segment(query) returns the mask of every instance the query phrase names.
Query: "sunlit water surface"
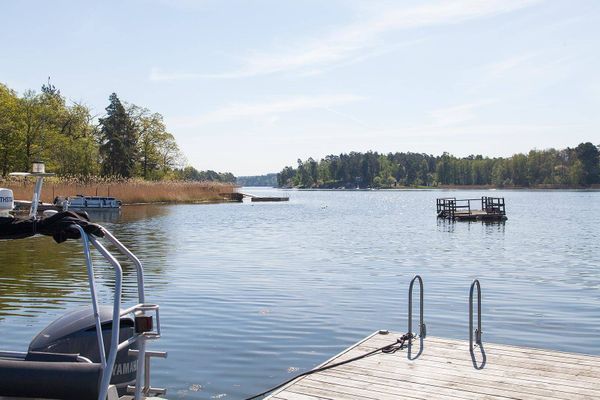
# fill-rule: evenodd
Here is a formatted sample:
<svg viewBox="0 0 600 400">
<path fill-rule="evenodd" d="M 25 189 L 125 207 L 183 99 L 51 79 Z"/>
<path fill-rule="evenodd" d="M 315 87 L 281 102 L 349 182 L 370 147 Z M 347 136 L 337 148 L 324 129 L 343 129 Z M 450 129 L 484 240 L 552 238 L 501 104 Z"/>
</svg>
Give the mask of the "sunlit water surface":
<svg viewBox="0 0 600 400">
<path fill-rule="evenodd" d="M 120 216 L 104 217 L 104 224 L 145 262 L 148 301 L 160 303 L 164 338 L 152 347 L 169 352 L 168 360 L 154 360 L 153 385 L 168 387 L 168 398 L 243 398 L 311 368 L 379 328 L 406 331 L 407 286 L 414 274 L 421 274 L 425 282 L 425 315 L 429 335 L 468 339 L 467 299 L 471 280 L 479 277 L 483 288 L 483 340 L 600 355 L 600 192 L 571 191 L 286 191 L 251 188 L 247 192 L 265 195 L 290 195 L 290 202 L 201 205 L 125 206 Z M 49 238 L 38 237 L 17 241 L 0 241 L 0 349 L 25 350 L 33 336 L 67 309 L 88 303 L 87 281 L 79 242 L 56 244 Z M 451 223 L 435 220 L 435 197 L 477 197 L 483 195 L 505 196 L 509 219 L 505 224 Z M 99 265 L 97 273 L 103 300 L 108 302 L 112 273 L 108 267 Z M 133 268 L 126 266 L 126 302 L 132 303 L 135 293 Z"/>
</svg>

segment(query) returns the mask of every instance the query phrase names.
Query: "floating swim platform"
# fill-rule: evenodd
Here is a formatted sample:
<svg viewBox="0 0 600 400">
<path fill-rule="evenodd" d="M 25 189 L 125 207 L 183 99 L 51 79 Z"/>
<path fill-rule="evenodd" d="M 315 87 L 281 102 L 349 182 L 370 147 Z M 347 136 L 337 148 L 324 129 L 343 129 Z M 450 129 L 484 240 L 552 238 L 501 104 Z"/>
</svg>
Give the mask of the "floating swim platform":
<svg viewBox="0 0 600 400">
<path fill-rule="evenodd" d="M 504 198 L 491 197 L 487 196 L 474 199 L 457 199 L 453 197 L 441 198 L 436 199 L 437 217 L 454 221 L 505 221 L 507 218 Z"/>
</svg>

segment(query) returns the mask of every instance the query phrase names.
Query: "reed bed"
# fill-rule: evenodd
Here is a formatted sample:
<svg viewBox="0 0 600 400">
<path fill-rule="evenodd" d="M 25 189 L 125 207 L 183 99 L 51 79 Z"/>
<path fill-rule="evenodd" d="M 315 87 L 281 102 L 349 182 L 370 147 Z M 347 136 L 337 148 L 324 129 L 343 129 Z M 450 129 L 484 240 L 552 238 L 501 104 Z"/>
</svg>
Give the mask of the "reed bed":
<svg viewBox="0 0 600 400">
<path fill-rule="evenodd" d="M 170 202 L 212 202 L 223 201 L 225 196 L 236 191 L 235 185 L 213 182 L 163 181 L 146 181 L 139 179 L 133 179 L 77 178 L 52 177 L 45 179 L 42 194 L 42 202 L 53 202 L 56 196 L 72 196 L 76 195 L 99 196 L 108 196 L 118 198 L 125 204 Z M 13 190 L 15 200 L 31 200 L 35 183 L 33 178 L 10 178 L 6 180 L 0 180 L 0 187 L 5 187 Z"/>
</svg>

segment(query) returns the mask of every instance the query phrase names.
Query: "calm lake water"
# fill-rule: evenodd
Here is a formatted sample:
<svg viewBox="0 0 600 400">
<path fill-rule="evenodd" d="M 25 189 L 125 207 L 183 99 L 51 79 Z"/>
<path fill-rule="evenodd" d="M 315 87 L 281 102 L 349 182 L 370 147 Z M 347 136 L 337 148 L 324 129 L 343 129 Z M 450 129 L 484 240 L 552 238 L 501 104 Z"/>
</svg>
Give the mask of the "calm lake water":
<svg viewBox="0 0 600 400">
<path fill-rule="evenodd" d="M 168 360 L 154 360 L 153 384 L 167 387 L 169 399 L 242 399 L 314 366 L 379 328 L 406 332 L 407 287 L 414 274 L 421 274 L 425 282 L 425 316 L 429 335 L 468 339 L 468 293 L 471 280 L 479 277 L 483 288 L 483 340 L 600 355 L 600 192 L 560 191 L 285 191 L 245 188 L 245 192 L 266 195 L 290 195 L 290 202 L 205 205 L 125 206 L 120 216 L 103 223 L 145 262 L 148 301 L 160 303 L 164 337 L 152 347 L 169 352 Z M 67 309 L 88 303 L 86 272 L 79 243 L 55 244 L 50 238 L 38 237 L 19 241 L 0 241 L 0 349 L 26 350 L 31 337 Z M 435 197 L 473 198 L 484 195 L 505 196 L 509 220 L 505 224 L 451 223 L 435 219 Z M 96 267 L 104 300 L 109 298 L 110 269 Z M 127 265 L 125 300 L 131 302 L 134 296 L 133 269 Z"/>
</svg>

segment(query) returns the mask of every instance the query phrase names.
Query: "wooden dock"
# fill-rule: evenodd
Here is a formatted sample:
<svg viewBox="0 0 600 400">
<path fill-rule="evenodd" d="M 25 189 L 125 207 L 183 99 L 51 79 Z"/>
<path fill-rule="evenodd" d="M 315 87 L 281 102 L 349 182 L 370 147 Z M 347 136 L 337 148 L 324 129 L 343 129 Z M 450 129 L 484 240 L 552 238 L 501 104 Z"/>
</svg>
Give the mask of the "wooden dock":
<svg viewBox="0 0 600 400">
<path fill-rule="evenodd" d="M 437 214 L 438 218 L 448 219 L 454 221 L 504 221 L 507 219 L 506 214 L 504 198 L 497 198 L 485 196 L 475 199 L 457 199 L 453 197 L 445 198 L 438 198 L 436 201 Z"/>
<path fill-rule="evenodd" d="M 274 202 L 285 201 L 289 201 L 289 197 L 264 197 L 252 196 L 251 198 L 251 202 Z"/>
<path fill-rule="evenodd" d="M 250 198 L 252 202 L 270 202 L 289 201 L 289 197 L 262 197 L 244 193 L 238 192 L 234 192 L 232 193 L 222 193 L 220 194 L 225 200 L 233 202 L 242 202 L 245 197 Z"/>
<path fill-rule="evenodd" d="M 258 196 L 254 195 L 245 193 L 240 193 L 243 197 L 247 197 L 251 199 L 251 202 L 274 202 L 289 201 L 289 197 L 276 197 L 268 196 L 270 197 Z"/>
<path fill-rule="evenodd" d="M 487 343 L 470 353 L 468 341 L 445 339 L 427 336 L 423 341 L 423 351 L 415 360 L 408 360 L 406 348 L 392 354 L 378 353 L 360 360 L 300 378 L 299 378 L 267 398 L 273 400 L 353 400 L 357 399 L 384 400 L 417 399 L 423 400 L 452 399 L 474 400 L 479 399 L 502 399 L 543 400 L 564 399 L 575 400 L 600 399 L 600 357 L 594 356 Z M 375 333 L 326 362 L 322 366 L 358 356 L 393 342 L 402 335 L 395 333 L 383 334 Z M 411 353 L 413 357 L 419 352 L 419 340 L 414 340 Z M 568 340 L 557 332 L 557 340 Z"/>
</svg>

